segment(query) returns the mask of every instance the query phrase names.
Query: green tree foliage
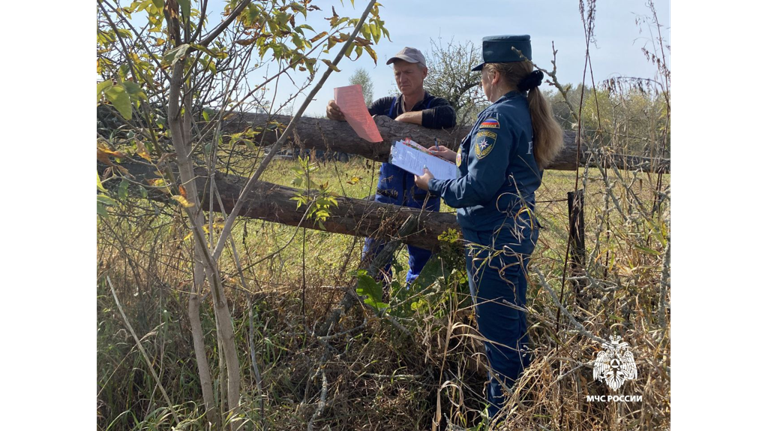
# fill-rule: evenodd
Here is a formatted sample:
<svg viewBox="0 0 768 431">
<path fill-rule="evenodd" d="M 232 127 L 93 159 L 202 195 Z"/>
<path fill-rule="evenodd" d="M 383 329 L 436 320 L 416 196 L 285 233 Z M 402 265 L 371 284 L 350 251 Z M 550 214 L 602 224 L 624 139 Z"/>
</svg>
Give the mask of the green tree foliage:
<svg viewBox="0 0 768 431">
<path fill-rule="evenodd" d="M 609 150 L 614 154 L 619 154 L 650 157 L 669 157 L 668 106 L 663 94 L 655 90 L 655 86 L 646 81 L 619 78 L 607 81 L 595 88 L 569 85 L 564 86 L 565 94 L 551 90 L 544 93 L 549 101 L 556 119 L 564 129 L 576 131 L 578 127 L 579 108 L 583 90 L 583 105 L 581 109 L 581 130 L 589 145 Z M 571 106 L 576 112 L 571 112 Z"/>
<path fill-rule="evenodd" d="M 425 82 L 425 89 L 435 96 L 446 99 L 454 108 L 457 114 L 457 125 L 467 125 L 474 122 L 477 114 L 485 108 L 488 104 L 480 86 L 480 72 L 471 72 L 471 68 L 482 62 L 479 50 L 472 42 L 457 43 L 452 40 L 443 46 L 442 41 L 435 42 L 432 38 L 430 48 L 425 55 L 429 72 Z"/>
<path fill-rule="evenodd" d="M 631 79 L 615 79 L 607 81 L 597 92 L 591 92 L 585 102 L 583 118 L 602 146 L 609 146 L 615 153 L 651 157 L 669 157 L 669 139 L 668 106 L 662 94 L 656 91 L 654 85 L 648 85 L 647 81 Z"/>
<path fill-rule="evenodd" d="M 359 68 L 352 75 L 349 80 L 350 85 L 361 85 L 363 94 L 366 105 L 370 106 L 373 100 L 373 83 L 369 74 L 365 69 Z"/>
<path fill-rule="evenodd" d="M 236 341 L 222 267 L 234 264 L 223 257 L 225 247 L 231 250 L 240 273 L 240 284 L 246 284 L 230 239 L 237 214 L 228 214 L 222 222 L 215 213 L 204 213 L 195 181 L 196 168 L 239 174 L 256 181 L 276 152 L 265 155 L 250 140 L 262 133 L 288 134 L 292 126 L 280 124 L 253 125 L 249 130 L 223 132 L 223 119 L 239 111 L 278 112 L 313 85 L 301 111 L 331 73 L 339 71 L 337 64 L 343 56 L 354 60 L 365 54 L 378 61 L 373 45 L 389 35 L 379 14 L 379 4 L 371 1 L 360 18 L 341 16 L 325 1 L 322 9 L 311 0 L 296 1 L 276 0 L 226 0 L 222 16 L 212 14 L 207 0 L 140 0 L 122 3 L 114 0 L 98 1 L 97 64 L 98 159 L 105 167 L 97 180 L 99 217 L 121 219 L 131 192 L 148 188 L 168 194 L 170 204 L 162 210 L 173 215 L 195 246 L 186 253 L 189 320 L 205 418 L 218 429 L 229 420 L 237 430 L 246 418 L 240 408 L 244 394 L 241 384 L 240 347 Z M 141 185 L 119 164 L 122 159 L 130 157 L 143 160 L 160 177 Z M 283 75 L 299 89 L 280 106 L 267 91 L 275 91 L 275 83 Z M 206 337 L 199 312 L 204 301 L 210 301 L 215 317 L 215 336 Z M 312 204 L 312 216 L 320 222 L 335 199 L 324 196 Z M 100 418 L 102 428 L 128 417 L 113 409 Z M 142 232 L 157 215 L 149 213 L 131 220 Z M 324 15 L 323 29 L 306 24 L 308 15 Z M 207 352 L 219 348 L 218 368 L 210 366 Z M 111 407 L 135 405 L 135 399 L 110 401 Z M 149 406 L 140 406 L 129 414 L 134 415 Z M 207 192 L 218 195 L 214 184 Z M 254 171 L 254 161 L 261 159 L 258 169 Z M 255 390 L 261 396 L 260 383 Z"/>
</svg>

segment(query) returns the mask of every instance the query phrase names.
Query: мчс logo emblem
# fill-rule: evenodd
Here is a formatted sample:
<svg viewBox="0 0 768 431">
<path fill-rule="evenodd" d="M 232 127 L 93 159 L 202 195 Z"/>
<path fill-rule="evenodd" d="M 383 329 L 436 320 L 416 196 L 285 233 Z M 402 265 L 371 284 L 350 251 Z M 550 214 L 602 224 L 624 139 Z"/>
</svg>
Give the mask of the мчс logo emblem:
<svg viewBox="0 0 768 431">
<path fill-rule="evenodd" d="M 602 343 L 603 350 L 599 352 L 594 363 L 593 372 L 593 379 L 602 381 L 604 380 L 612 390 L 617 390 L 626 380 L 633 380 L 637 378 L 637 370 L 633 355 L 628 347 L 628 343 L 621 341 L 621 336 L 610 336 L 611 343 Z"/>
</svg>

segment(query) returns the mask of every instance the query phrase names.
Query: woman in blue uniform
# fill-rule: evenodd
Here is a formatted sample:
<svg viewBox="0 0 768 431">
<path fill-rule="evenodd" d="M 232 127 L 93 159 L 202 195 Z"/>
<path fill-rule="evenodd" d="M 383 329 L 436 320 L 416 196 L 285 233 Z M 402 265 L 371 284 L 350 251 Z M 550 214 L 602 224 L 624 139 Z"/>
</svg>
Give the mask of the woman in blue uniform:
<svg viewBox="0 0 768 431">
<path fill-rule="evenodd" d="M 472 69 L 481 71 L 482 88 L 491 105 L 481 113 L 471 131 L 463 141 L 458 154 L 442 147 L 430 149 L 433 154 L 450 160 L 455 158 L 460 174 L 455 180 L 436 180 L 428 170 L 415 178 L 416 186 L 442 197 L 446 204 L 457 209 L 458 220 L 466 243 L 466 264 L 480 333 L 486 338 L 485 349 L 492 371 L 488 390 L 489 414 L 494 416 L 504 403 L 502 383 L 510 388 L 531 360 L 524 347 L 528 344 L 526 314 L 512 306 L 524 307 L 526 302 L 526 268 L 538 237 L 538 224 L 534 218 L 535 191 L 540 186 L 543 170 L 562 147 L 562 130 L 554 119 L 547 101 L 538 89 L 543 77 L 542 71 L 532 70 L 530 36 L 492 36 L 483 38 L 483 63 Z"/>
</svg>

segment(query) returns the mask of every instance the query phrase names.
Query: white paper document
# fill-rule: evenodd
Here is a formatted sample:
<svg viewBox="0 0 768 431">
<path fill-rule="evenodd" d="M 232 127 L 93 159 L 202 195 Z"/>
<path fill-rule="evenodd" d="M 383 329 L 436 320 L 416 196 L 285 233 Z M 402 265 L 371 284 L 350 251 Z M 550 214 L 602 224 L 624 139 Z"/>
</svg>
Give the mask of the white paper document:
<svg viewBox="0 0 768 431">
<path fill-rule="evenodd" d="M 334 88 L 334 99 L 344 115 L 346 120 L 359 137 L 369 142 L 382 142 L 383 140 L 374 121 L 369 113 L 365 103 L 361 85 L 356 85 Z"/>
<path fill-rule="evenodd" d="M 455 164 L 428 153 L 426 148 L 413 141 L 408 138 L 392 143 L 390 158 L 389 162 L 409 172 L 420 176 L 424 173 L 423 169 L 425 165 L 436 178 L 440 180 L 453 179 L 457 178 L 457 168 Z"/>
</svg>

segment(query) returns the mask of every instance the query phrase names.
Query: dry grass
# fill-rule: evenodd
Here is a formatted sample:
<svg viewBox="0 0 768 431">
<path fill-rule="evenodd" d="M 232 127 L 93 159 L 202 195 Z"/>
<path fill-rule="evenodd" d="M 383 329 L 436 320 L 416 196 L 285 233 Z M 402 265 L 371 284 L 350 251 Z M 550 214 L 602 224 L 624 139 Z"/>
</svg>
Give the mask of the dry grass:
<svg viewBox="0 0 768 431">
<path fill-rule="evenodd" d="M 370 310 L 354 308 L 327 337 L 314 336 L 311 330 L 341 298 L 341 288 L 353 282 L 350 272 L 358 265 L 362 240 L 253 220 L 242 221 L 234 233 L 247 285 L 241 285 L 229 251 L 222 260 L 240 352 L 243 380 L 243 417 L 249 429 L 311 429 L 356 430 L 430 430 L 436 417 L 444 429 L 485 429 L 483 414 L 485 366 L 467 297 L 466 274 L 454 250 L 443 250 L 443 264 L 425 271 L 425 282 L 410 291 L 395 291 L 388 314 L 408 330 L 407 336 Z M 558 328 L 556 296 L 560 295 L 567 234 L 566 192 L 574 189 L 575 173 L 548 171 L 539 194 L 537 211 L 545 228 L 532 261 L 528 301 L 529 327 L 536 358 L 513 391 L 506 423 L 493 425 L 512 429 L 661 429 L 669 426 L 669 351 L 668 311 L 662 308 L 669 300 L 662 276 L 669 237 L 664 205 L 651 215 L 655 175 L 590 171 L 586 172 L 586 238 L 588 261 L 581 302 L 576 299 L 570 281 L 566 281 L 563 303 L 582 331 L 563 313 Z M 99 427 L 115 429 L 170 429 L 172 419 L 144 363 L 123 326 L 102 276 L 110 275 L 122 303 L 171 399 L 185 418 L 187 429 L 203 429 L 200 393 L 186 313 L 187 292 L 191 281 L 191 244 L 178 211 L 170 207 L 155 209 L 145 201 L 128 199 L 99 221 Z M 586 403 L 586 395 L 609 394 L 606 384 L 592 381 L 591 364 L 601 346 L 589 335 L 604 339 L 618 333 L 631 345 L 640 375 L 618 391 L 627 395 L 643 394 L 643 403 Z M 349 163 L 329 162 L 318 171 L 316 181 L 328 181 L 335 191 L 356 197 L 368 196 L 376 168 L 355 159 Z M 252 335 L 257 364 L 263 378 L 263 411 L 256 391 L 248 344 Z M 281 161 L 271 166 L 265 180 L 289 185 L 286 168 L 295 162 Z M 209 346 L 215 346 L 213 312 L 205 307 L 202 316 Z M 218 373 L 218 350 L 208 351 L 215 377 Z M 406 253 L 399 251 L 396 268 L 405 266 Z M 302 285 L 307 289 L 302 315 Z M 253 312 L 252 332 L 249 311 Z"/>
</svg>

